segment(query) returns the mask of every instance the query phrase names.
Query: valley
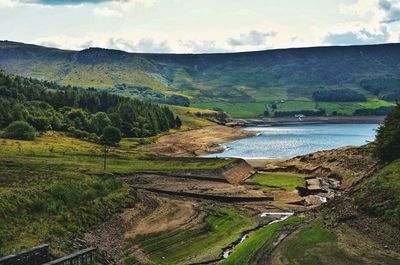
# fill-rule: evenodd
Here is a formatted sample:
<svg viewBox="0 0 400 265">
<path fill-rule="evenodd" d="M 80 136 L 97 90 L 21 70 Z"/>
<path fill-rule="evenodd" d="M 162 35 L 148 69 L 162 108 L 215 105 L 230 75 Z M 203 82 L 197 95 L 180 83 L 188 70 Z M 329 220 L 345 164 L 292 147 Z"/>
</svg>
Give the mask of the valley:
<svg viewBox="0 0 400 265">
<path fill-rule="evenodd" d="M 131 53 L 115 50 L 92 48 L 79 51 L 63 50 L 28 44 L 6 41 L 1 41 L 0 46 L 0 69 L 14 74 L 56 82 L 62 85 L 78 86 L 135 98 L 150 102 L 174 105 L 188 106 L 225 112 L 234 118 L 291 117 L 299 113 L 308 116 L 343 116 L 386 115 L 400 94 L 397 70 L 400 63 L 396 55 L 400 52 L 399 44 L 366 45 L 342 47 L 318 47 L 291 49 L 283 49 L 237 53 L 207 54 L 163 54 Z"/>
<path fill-rule="evenodd" d="M 62 59 L 97 66 L 99 57 L 110 67 L 115 59 L 110 52 L 121 62 L 129 62 L 138 55 L 98 49 L 80 52 L 53 50 L 31 45 L 24 65 L 13 66 L 13 55 L 27 48 L 24 44 L 3 42 L 0 65 L 21 76 L 0 71 L 0 136 L 0 256 L 4 256 L 45 243 L 49 245 L 51 258 L 61 257 L 78 250 L 95 248 L 97 264 L 331 264 L 397 264 L 400 259 L 399 207 L 398 116 L 399 106 L 386 96 L 387 86 L 372 94 L 369 82 L 353 89 L 366 96 L 363 102 L 316 102 L 312 97 L 315 91 L 320 98 L 337 98 L 337 93 L 359 100 L 359 95 L 332 87 L 323 93 L 310 89 L 297 91 L 298 97 L 290 99 L 265 98 L 260 94 L 254 95 L 265 103 L 243 102 L 245 95 L 237 102 L 227 95 L 181 94 L 173 84 L 164 87 L 157 83 L 150 84 L 175 100 L 186 102 L 181 96 L 190 98 L 193 106 L 178 106 L 125 94 L 126 85 L 116 92 L 112 86 L 116 84 L 101 82 L 106 76 L 96 77 L 96 81 L 106 85 L 72 83 L 83 87 L 70 87 L 66 80 L 81 80 L 86 70 L 79 69 L 79 78 L 54 79 L 48 76 L 43 78 L 59 83 L 23 77 L 34 76 L 29 70 L 42 71 L 37 63 L 47 56 L 52 64 L 56 54 Z M 141 55 L 143 60 L 135 59 L 135 70 L 144 63 L 146 71 L 169 71 L 166 62 L 186 64 L 205 60 L 196 55 L 187 62 L 184 55 L 160 55 L 155 63 L 157 55 Z M 243 151 L 259 151 L 262 155 L 218 157 L 220 152 L 226 152 L 224 145 L 232 145 L 245 142 Z M 135 85 L 145 75 L 143 68 L 138 76 L 131 71 L 129 77 Z M 228 55 L 209 55 L 212 60 L 230 60 Z M 277 135 L 263 134 L 262 130 L 279 131 Z M 289 51 L 272 51 L 269 55 L 285 54 Z M 236 119 L 235 110 L 248 119 Z M 377 49 L 382 47 L 369 46 L 352 49 Z M 252 53 L 239 55 L 243 60 Z M 220 93 L 216 85 L 212 92 Z M 250 125 L 266 127 L 245 128 Z M 242 77 L 242 81 L 256 81 Z M 245 143 L 254 140 L 253 146 Z"/>
</svg>

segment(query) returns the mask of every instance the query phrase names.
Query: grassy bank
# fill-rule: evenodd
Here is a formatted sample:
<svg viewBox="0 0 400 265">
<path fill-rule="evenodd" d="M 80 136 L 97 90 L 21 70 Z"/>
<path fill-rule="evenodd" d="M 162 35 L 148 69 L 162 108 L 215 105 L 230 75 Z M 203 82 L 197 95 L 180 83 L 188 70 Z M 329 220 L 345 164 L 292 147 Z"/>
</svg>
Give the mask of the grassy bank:
<svg viewBox="0 0 400 265">
<path fill-rule="evenodd" d="M 289 240 L 283 243 L 282 247 L 283 251 L 281 260 L 283 264 L 307 264 L 311 265 L 316 264 L 359 264 L 360 260 L 347 254 L 345 251 L 339 248 L 336 234 L 325 227 L 319 219 L 303 228 Z"/>
<path fill-rule="evenodd" d="M 233 265 L 250 264 L 252 259 L 257 256 L 258 252 L 262 249 L 264 249 L 272 246 L 272 243 L 278 238 L 278 234 L 279 230 L 286 226 L 302 222 L 303 218 L 295 216 L 281 222 L 272 224 L 250 233 L 247 239 L 242 243 L 235 248 L 232 253 L 227 259 L 222 262 L 222 264 L 227 265 Z"/>
</svg>

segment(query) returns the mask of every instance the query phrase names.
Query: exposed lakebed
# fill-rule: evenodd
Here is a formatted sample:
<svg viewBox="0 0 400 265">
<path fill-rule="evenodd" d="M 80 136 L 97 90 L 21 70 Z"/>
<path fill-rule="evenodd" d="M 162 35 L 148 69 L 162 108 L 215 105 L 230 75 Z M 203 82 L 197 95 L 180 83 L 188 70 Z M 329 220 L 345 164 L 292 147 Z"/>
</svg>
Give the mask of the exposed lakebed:
<svg viewBox="0 0 400 265">
<path fill-rule="evenodd" d="M 359 146 L 374 140 L 376 131 L 379 126 L 378 124 L 318 124 L 314 125 L 294 125 L 270 127 L 249 127 L 244 130 L 255 131 L 258 133 L 256 137 L 245 138 L 222 145 L 225 147 L 225 151 L 221 153 L 206 155 L 209 157 L 237 157 L 251 159 L 261 158 L 265 159 L 288 158 L 323 150 L 333 149 L 345 146 Z"/>
</svg>

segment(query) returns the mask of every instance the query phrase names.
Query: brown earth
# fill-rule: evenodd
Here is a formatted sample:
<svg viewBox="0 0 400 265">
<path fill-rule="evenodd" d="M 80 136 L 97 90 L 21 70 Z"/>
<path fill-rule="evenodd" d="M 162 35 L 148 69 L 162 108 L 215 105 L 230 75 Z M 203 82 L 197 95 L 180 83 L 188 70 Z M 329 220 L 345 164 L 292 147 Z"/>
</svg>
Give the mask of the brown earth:
<svg viewBox="0 0 400 265">
<path fill-rule="evenodd" d="M 359 181 L 365 176 L 376 169 L 377 161 L 372 156 L 368 146 L 361 147 L 347 147 L 331 150 L 317 152 L 302 156 L 295 157 L 286 161 L 266 162 L 261 168 L 270 171 L 290 171 L 309 174 L 317 177 L 326 178 L 337 178 L 341 180 L 341 188 L 346 189 Z"/>
<path fill-rule="evenodd" d="M 254 136 L 256 135 L 256 133 L 237 128 L 232 128 L 220 125 L 213 126 L 210 126 L 199 129 L 162 136 L 153 144 L 139 146 L 137 150 L 152 152 L 161 155 L 179 157 L 191 157 L 220 152 L 224 150 L 221 144 L 243 138 Z"/>
</svg>

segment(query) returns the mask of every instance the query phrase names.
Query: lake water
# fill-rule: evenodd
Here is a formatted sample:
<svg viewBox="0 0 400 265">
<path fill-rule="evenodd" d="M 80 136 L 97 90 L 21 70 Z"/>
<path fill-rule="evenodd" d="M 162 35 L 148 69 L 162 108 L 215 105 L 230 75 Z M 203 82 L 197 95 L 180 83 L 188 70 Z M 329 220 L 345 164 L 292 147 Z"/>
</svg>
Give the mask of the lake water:
<svg viewBox="0 0 400 265">
<path fill-rule="evenodd" d="M 317 125 L 297 125 L 270 127 L 249 127 L 245 130 L 257 131 L 258 136 L 249 138 L 242 139 L 223 145 L 226 149 L 223 153 L 207 155 L 210 157 L 230 157 L 253 158 L 266 158 L 270 159 L 277 158 L 288 158 L 322 150 L 327 150 L 350 145 L 355 146 L 360 146 L 374 140 L 376 131 L 379 125 L 375 124 L 319 124 Z"/>
</svg>

